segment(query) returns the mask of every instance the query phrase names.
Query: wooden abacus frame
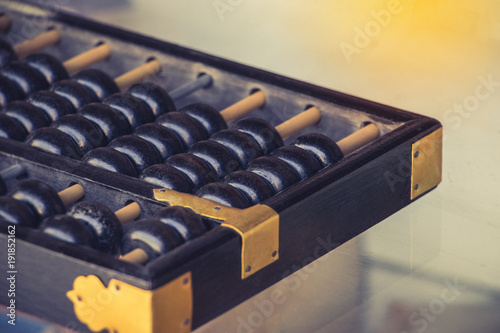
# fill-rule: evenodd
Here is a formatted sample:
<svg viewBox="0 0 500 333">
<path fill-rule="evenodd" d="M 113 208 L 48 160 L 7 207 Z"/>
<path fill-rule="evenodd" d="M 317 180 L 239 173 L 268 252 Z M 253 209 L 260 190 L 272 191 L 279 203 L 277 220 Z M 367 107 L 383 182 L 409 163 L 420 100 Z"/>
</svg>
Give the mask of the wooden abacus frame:
<svg viewBox="0 0 500 333">
<path fill-rule="evenodd" d="M 123 332 L 122 326 L 138 331 L 171 331 L 186 332 L 198 327 L 285 277 L 292 265 L 313 255 L 317 258 L 349 240 L 409 204 L 439 184 L 441 174 L 441 124 L 433 119 L 305 83 L 88 20 L 66 13 L 43 12 L 46 24 L 58 26 L 64 35 L 60 44 L 47 51 L 65 60 L 70 45 L 84 49 L 102 39 L 114 50 L 112 60 L 94 66 L 114 75 L 143 62 L 147 57 L 154 56 L 163 66 L 163 72 L 153 79 L 168 90 L 192 79 L 203 72 L 213 75 L 213 86 L 176 101 L 179 106 L 201 100 L 220 110 L 257 88 L 266 93 L 266 105 L 250 114 L 276 124 L 314 104 L 323 113 L 321 122 L 308 130 L 322 133 L 337 141 L 369 122 L 376 124 L 382 136 L 347 156 L 338 163 L 262 203 L 279 223 L 278 235 L 279 243 L 276 258 L 246 277 L 242 260 L 242 237 L 231 228 L 217 227 L 206 234 L 142 266 L 129 263 L 41 235 L 34 230 L 18 227 L 16 232 L 19 266 L 17 303 L 20 310 L 81 331 L 108 329 Z M 138 180 L 98 169 L 80 162 L 38 151 L 21 143 L 0 139 L 0 168 L 20 161 L 32 177 L 50 181 L 60 189 L 72 183 L 80 183 L 86 190 L 86 198 L 106 202 L 114 211 L 130 201 L 137 201 L 146 217 L 168 203 L 156 201 L 154 187 Z M 75 312 L 85 306 L 72 290 L 80 288 L 97 293 L 112 292 L 119 303 L 107 302 L 104 310 L 89 318 Z M 16 29 L 16 17 L 27 14 L 29 7 L 20 7 L 7 3 L 3 9 L 14 17 L 12 29 Z M 187 196 L 180 199 L 176 195 L 161 199 L 174 203 L 199 203 L 198 198 Z M 317 250 L 317 237 L 330 236 L 332 248 Z M 7 227 L 0 227 L 0 247 L 6 246 Z M 210 216 L 206 211 L 221 205 L 205 203 L 199 214 Z M 143 304 L 132 311 L 123 311 L 119 304 Z M 2 294 L 0 304 L 7 304 L 6 295 Z M 220 219 L 212 216 L 212 223 L 221 223 Z M 51 281 L 42 287 L 39 280 Z M 171 299 L 180 310 L 172 309 Z M 0 288 L 4 289 L 6 281 L 1 281 Z"/>
</svg>

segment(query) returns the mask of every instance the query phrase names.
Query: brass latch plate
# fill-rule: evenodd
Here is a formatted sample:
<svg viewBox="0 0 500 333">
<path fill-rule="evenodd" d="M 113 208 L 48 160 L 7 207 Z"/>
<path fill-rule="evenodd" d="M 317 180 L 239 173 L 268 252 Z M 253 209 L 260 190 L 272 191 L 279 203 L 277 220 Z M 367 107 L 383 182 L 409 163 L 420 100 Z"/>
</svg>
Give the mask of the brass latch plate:
<svg viewBox="0 0 500 333">
<path fill-rule="evenodd" d="M 257 205 L 244 209 L 239 209 L 221 205 L 212 201 L 187 194 L 165 189 L 154 189 L 154 195 L 156 200 L 167 202 L 171 205 L 182 206 L 190 208 L 198 214 L 221 222 L 221 226 L 233 229 L 240 235 L 242 240 L 241 261 L 241 274 L 242 280 L 246 278 L 279 259 L 279 215 L 271 208 L 265 205 Z"/>
<path fill-rule="evenodd" d="M 419 140 L 412 145 L 412 163 L 411 186 L 411 200 L 415 199 L 440 183 L 442 178 L 442 149 L 443 129 L 441 126 L 439 129 L 424 137 Z"/>
<path fill-rule="evenodd" d="M 86 324 L 91 331 L 99 332 L 105 329 L 109 332 L 128 333 L 142 332 L 149 333 L 163 332 L 182 333 L 187 333 L 191 331 L 193 304 L 191 272 L 187 272 L 174 280 L 154 290 L 144 290 L 115 279 L 110 280 L 108 287 L 104 286 L 100 279 L 94 275 L 77 277 L 74 281 L 72 290 L 66 293 L 67 297 L 73 302 L 76 316 L 82 323 Z"/>
</svg>

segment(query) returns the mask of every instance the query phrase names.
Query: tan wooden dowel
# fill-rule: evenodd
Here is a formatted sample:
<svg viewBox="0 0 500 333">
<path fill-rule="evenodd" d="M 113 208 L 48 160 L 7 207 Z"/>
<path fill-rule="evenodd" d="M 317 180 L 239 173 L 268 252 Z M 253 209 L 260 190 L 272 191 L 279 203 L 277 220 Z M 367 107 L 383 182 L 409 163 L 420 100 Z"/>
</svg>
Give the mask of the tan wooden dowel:
<svg viewBox="0 0 500 333">
<path fill-rule="evenodd" d="M 63 64 L 69 75 L 71 76 L 92 65 L 109 57 L 111 53 L 110 46 L 106 44 L 102 44 L 95 47 L 72 58 L 65 61 Z"/>
<path fill-rule="evenodd" d="M 263 91 L 259 91 L 252 94 L 230 106 L 221 111 L 220 113 L 224 120 L 229 123 L 245 115 L 251 111 L 262 106 L 266 101 L 266 97 Z"/>
<path fill-rule="evenodd" d="M 59 192 L 58 194 L 62 201 L 65 206 L 78 200 L 84 197 L 84 190 L 82 186 L 78 184 L 76 184 Z"/>
<path fill-rule="evenodd" d="M 161 68 L 160 62 L 158 60 L 154 59 L 116 78 L 115 81 L 121 91 L 125 90 L 134 84 L 140 82 L 146 78 L 159 72 Z"/>
<path fill-rule="evenodd" d="M 342 151 L 344 155 L 347 155 L 379 137 L 379 131 L 376 125 L 370 124 L 353 133 L 336 143 Z"/>
<path fill-rule="evenodd" d="M 276 129 L 282 138 L 284 140 L 314 124 L 318 122 L 321 118 L 321 113 L 317 107 L 311 107 L 294 117 L 284 122 L 276 127 Z"/>
<path fill-rule="evenodd" d="M 58 43 L 60 41 L 61 37 L 60 31 L 57 29 L 52 29 L 33 38 L 25 41 L 13 46 L 14 50 L 20 59 L 24 58 L 29 55 L 51 45 Z"/>
<path fill-rule="evenodd" d="M 143 264 L 150 260 L 146 252 L 140 248 L 137 248 L 122 256 L 120 259 L 121 260 L 137 264 Z"/>
<path fill-rule="evenodd" d="M 137 203 L 133 202 L 117 211 L 115 213 L 116 216 L 121 223 L 124 224 L 131 221 L 135 219 L 139 216 L 141 212 L 140 207 Z"/>
<path fill-rule="evenodd" d="M 3 13 L 1 13 L 0 18 L 0 31 L 2 31 L 2 32 L 7 30 L 10 28 L 11 24 L 12 23 L 10 18 L 7 14 Z"/>
</svg>

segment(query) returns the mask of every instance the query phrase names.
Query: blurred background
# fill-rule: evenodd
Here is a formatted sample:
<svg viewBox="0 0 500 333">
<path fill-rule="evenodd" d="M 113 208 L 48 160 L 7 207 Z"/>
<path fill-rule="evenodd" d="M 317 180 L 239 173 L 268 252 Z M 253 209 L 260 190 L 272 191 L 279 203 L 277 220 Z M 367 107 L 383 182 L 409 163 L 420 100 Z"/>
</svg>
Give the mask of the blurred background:
<svg viewBox="0 0 500 333">
<path fill-rule="evenodd" d="M 443 180 L 437 189 L 320 259 L 297 264 L 289 268 L 293 275 L 200 328 L 195 332 L 397 332 L 500 332 L 500 90 L 500 0 L 273 0 L 122 1 L 116 0 L 54 0 L 58 7 L 103 22 L 259 68 L 438 119 L 445 126 Z"/>
</svg>

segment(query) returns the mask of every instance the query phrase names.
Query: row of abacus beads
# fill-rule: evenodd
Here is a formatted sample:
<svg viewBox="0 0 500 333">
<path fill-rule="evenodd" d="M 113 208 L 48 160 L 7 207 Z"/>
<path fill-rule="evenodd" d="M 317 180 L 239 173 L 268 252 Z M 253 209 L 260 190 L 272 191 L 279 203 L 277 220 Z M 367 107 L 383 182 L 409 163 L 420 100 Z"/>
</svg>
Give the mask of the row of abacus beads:
<svg viewBox="0 0 500 333">
<path fill-rule="evenodd" d="M 65 215 L 67 205 L 82 198 L 85 194 L 82 186 L 76 184 L 58 193 L 45 183 L 34 179 L 18 181 L 6 195 L 0 197 L 0 221 L 39 229 L 40 231 L 70 243 L 91 247 L 103 252 L 115 255 L 119 253 L 127 253 L 138 247 L 142 249 L 142 262 L 146 258 L 153 258 L 189 240 L 196 238 L 207 231 L 207 227 L 203 222 L 200 217 L 190 210 L 182 207 L 169 207 L 161 210 L 152 218 L 144 219 L 128 225 L 122 231 L 122 225 L 137 218 L 140 214 L 140 207 L 135 203 L 130 204 L 114 213 L 104 205 L 89 201 L 82 201 L 72 206 Z M 21 165 L 14 165 L 0 172 L 6 178 L 16 177 L 25 172 Z"/>
<path fill-rule="evenodd" d="M 95 249 L 101 252 L 113 255 L 124 254 L 124 260 L 137 263 L 142 263 L 157 257 L 190 240 L 197 238 L 208 231 L 208 227 L 199 215 L 195 214 L 191 209 L 177 206 L 172 206 L 161 209 L 152 217 L 135 220 L 140 214 L 140 208 L 136 203 L 132 203 L 115 212 L 111 211 L 107 206 L 96 202 L 88 201 L 83 201 L 76 204 L 69 209 L 66 215 L 59 214 L 44 219 L 39 227 L 40 231 L 67 242 Z"/>
<path fill-rule="evenodd" d="M 220 112 L 208 105 L 199 103 L 190 104 L 174 112 L 168 113 L 158 118 L 155 123 L 142 125 L 137 128 L 134 135 L 128 135 L 117 138 L 106 147 L 99 148 L 92 150 L 83 157 L 82 161 L 111 171 L 119 172 L 136 178 L 145 168 L 169 159 L 170 157 L 188 150 L 193 144 L 207 138 L 223 129 L 227 128 L 227 123 L 263 105 L 266 99 L 263 91 L 257 91 Z"/>
<path fill-rule="evenodd" d="M 71 76 L 92 65 L 109 57 L 111 51 L 109 46 L 104 43 L 98 43 L 96 46 L 85 52 L 63 62 L 59 60 L 55 57 L 44 53 L 36 53 L 28 55 L 28 52 L 24 52 L 25 58 L 21 61 L 15 60 L 9 62 L 5 61 L 0 70 L 0 106 L 4 107 L 10 102 L 17 100 L 24 100 L 31 94 L 37 91 L 46 90 L 53 84 L 59 81 L 66 80 Z M 23 44 L 38 46 L 38 48 L 30 47 L 29 52 L 39 49 L 42 44 L 45 47 L 58 42 L 62 38 L 58 29 L 53 29 L 23 43 Z M 7 51 L 10 46 L 6 41 L 0 39 L 0 53 L 4 55 L 11 53 Z"/>
<path fill-rule="evenodd" d="M 284 144 L 283 140 L 318 122 L 322 116 L 316 107 L 311 107 L 281 124 L 275 128 L 265 120 L 257 118 L 247 118 L 239 121 L 230 129 L 224 129 L 212 134 L 208 140 L 199 141 L 191 146 L 187 153 L 177 154 L 167 159 L 161 164 L 155 164 L 144 169 L 141 173 L 139 178 L 147 182 L 160 187 L 187 193 L 193 193 L 206 184 L 220 181 L 229 173 L 236 170 L 245 168 L 254 159 L 260 156 L 267 155 Z"/>
<path fill-rule="evenodd" d="M 4 111 L 0 113 L 0 136 L 20 141 L 24 140 L 28 133 L 45 126 L 65 115 L 74 113 L 85 105 L 98 102 L 117 93 L 122 89 L 125 89 L 151 75 L 160 71 L 160 63 L 154 59 L 120 76 L 113 80 L 108 74 L 96 69 L 89 69 L 81 71 L 70 79 L 56 82 L 50 90 L 35 92 L 25 101 L 15 101 L 8 104 Z"/>
<path fill-rule="evenodd" d="M 148 82 L 134 85 L 125 93 L 113 94 L 101 103 L 92 103 L 80 109 L 76 114 L 66 115 L 57 120 L 49 127 L 41 128 L 34 131 L 28 136 L 25 142 L 39 149 L 75 159 L 79 159 L 89 151 L 97 147 L 105 146 L 116 138 L 130 133 L 140 125 L 153 122 L 158 117 L 175 110 L 174 100 L 200 89 L 210 86 L 212 82 L 211 75 L 203 74 L 196 79 L 168 93 L 158 85 Z"/>
<path fill-rule="evenodd" d="M 283 191 L 293 185 L 310 177 L 320 171 L 338 162 L 345 156 L 364 146 L 379 137 L 379 130 L 375 124 L 371 123 L 336 143 L 327 136 L 316 133 L 310 133 L 300 136 L 290 145 L 279 148 L 274 151 L 268 156 L 259 157 L 251 162 L 245 170 L 236 171 L 228 175 L 220 182 L 208 184 L 198 190 L 195 195 L 207 199 L 229 206 L 240 208 L 246 208 L 259 203 Z"/>
</svg>

